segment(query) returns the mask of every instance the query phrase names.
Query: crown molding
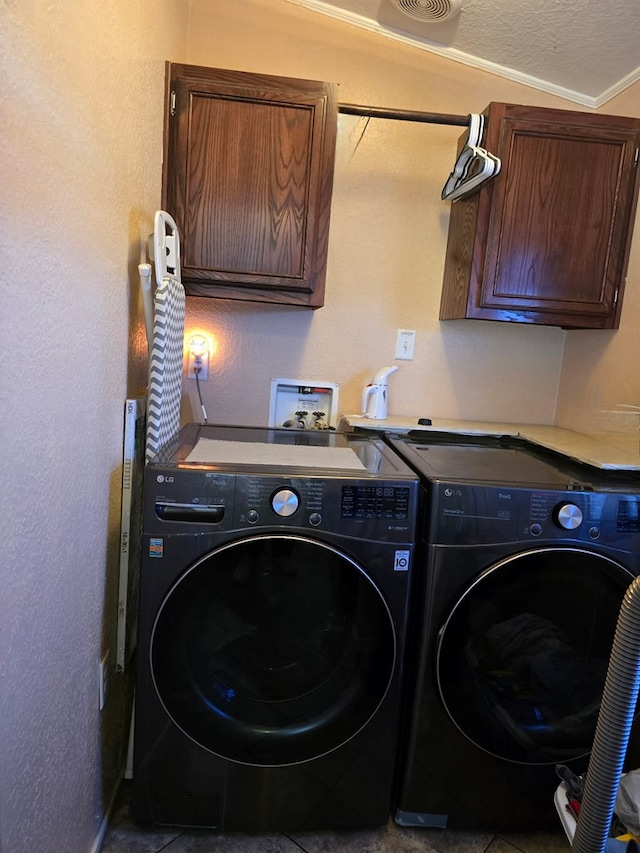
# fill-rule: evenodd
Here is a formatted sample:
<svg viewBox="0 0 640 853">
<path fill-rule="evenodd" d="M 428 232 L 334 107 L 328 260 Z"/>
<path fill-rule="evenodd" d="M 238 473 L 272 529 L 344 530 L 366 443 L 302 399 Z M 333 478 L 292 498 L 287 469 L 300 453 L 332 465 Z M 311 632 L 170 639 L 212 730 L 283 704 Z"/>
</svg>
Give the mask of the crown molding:
<svg viewBox="0 0 640 853">
<path fill-rule="evenodd" d="M 598 96 L 592 96 L 562 87 L 504 66 L 472 56 L 456 49 L 441 46 L 417 37 L 411 37 L 399 31 L 382 26 L 377 22 L 365 17 L 330 5 L 319 0 L 287 0 L 292 4 L 343 22 L 413 48 L 422 50 L 476 69 L 496 75 L 591 109 L 596 109 L 640 79 L 640 67 Z"/>
<path fill-rule="evenodd" d="M 602 106 L 608 101 L 619 94 L 632 85 L 640 80 L 640 67 L 638 67 L 604 92 L 595 99 L 597 108 Z"/>
</svg>

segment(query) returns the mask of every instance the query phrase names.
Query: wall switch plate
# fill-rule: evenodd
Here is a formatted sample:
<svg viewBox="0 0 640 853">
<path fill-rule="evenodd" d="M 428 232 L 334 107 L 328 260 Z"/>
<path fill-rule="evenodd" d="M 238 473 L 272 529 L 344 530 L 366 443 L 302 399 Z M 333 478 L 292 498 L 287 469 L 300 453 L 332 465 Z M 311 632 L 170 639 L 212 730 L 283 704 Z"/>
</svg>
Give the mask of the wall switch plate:
<svg viewBox="0 0 640 853">
<path fill-rule="evenodd" d="M 108 650 L 99 663 L 99 710 L 103 710 L 105 704 L 108 691 L 108 679 L 109 673 L 108 669 L 110 653 Z"/>
<path fill-rule="evenodd" d="M 399 329 L 397 335 L 397 341 L 395 358 L 403 360 L 413 360 L 414 354 L 416 332 L 413 330 L 407 330 Z"/>
</svg>

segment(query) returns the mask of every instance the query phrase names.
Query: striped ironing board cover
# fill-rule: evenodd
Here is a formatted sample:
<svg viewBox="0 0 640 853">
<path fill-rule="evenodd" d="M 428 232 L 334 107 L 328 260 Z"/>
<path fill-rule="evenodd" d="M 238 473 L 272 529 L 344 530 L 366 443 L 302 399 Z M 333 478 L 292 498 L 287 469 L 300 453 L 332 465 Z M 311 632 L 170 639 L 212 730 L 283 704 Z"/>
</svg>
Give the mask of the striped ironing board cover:
<svg viewBox="0 0 640 853">
<path fill-rule="evenodd" d="M 153 336 L 149 368 L 145 457 L 147 462 L 156 455 L 161 448 L 178 434 L 180 423 L 180 411 L 182 380 L 185 298 L 184 288 L 180 281 L 166 275 L 155 293 Z"/>
</svg>

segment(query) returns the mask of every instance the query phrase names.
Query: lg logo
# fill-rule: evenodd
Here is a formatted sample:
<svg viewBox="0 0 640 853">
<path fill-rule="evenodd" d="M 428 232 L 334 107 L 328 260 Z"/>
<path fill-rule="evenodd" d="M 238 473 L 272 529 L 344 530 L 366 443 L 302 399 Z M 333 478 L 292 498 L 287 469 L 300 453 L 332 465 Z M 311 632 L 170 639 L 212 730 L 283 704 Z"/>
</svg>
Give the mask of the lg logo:
<svg viewBox="0 0 640 853">
<path fill-rule="evenodd" d="M 164 475 L 160 474 L 161 475 L 157 475 L 156 480 L 159 483 L 163 483 L 165 482 L 170 483 L 174 482 L 174 478 L 173 476 L 169 476 L 165 477 Z"/>
</svg>

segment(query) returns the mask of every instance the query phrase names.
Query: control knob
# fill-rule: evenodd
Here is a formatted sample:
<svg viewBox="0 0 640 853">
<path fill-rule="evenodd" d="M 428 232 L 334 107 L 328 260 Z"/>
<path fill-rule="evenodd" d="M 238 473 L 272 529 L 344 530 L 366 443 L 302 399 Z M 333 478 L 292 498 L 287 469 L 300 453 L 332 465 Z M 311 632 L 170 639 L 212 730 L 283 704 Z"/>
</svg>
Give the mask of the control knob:
<svg viewBox="0 0 640 853">
<path fill-rule="evenodd" d="M 282 517 L 288 517 L 294 514 L 298 508 L 299 504 L 299 497 L 292 489 L 281 489 L 274 494 L 271 501 L 274 512 Z"/>
<path fill-rule="evenodd" d="M 554 511 L 554 520 L 558 526 L 566 530 L 575 530 L 580 526 L 583 520 L 583 512 L 576 504 L 569 502 L 564 502 L 557 505 Z"/>
</svg>

